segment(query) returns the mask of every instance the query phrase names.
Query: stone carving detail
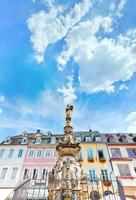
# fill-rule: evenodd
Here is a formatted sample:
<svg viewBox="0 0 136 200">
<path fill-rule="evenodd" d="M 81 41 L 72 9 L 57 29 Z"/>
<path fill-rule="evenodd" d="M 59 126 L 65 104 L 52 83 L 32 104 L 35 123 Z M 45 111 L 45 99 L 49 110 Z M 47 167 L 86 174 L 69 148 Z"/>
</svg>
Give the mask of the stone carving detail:
<svg viewBox="0 0 136 200">
<path fill-rule="evenodd" d="M 56 164 L 52 170 L 49 174 L 48 188 L 49 194 L 49 200 L 84 200 L 88 198 L 82 198 L 81 183 L 82 176 L 81 172 L 81 168 L 80 165 L 77 160 L 77 155 L 80 151 L 81 146 L 80 148 L 79 142 L 76 142 L 73 138 L 72 131 L 73 129 L 71 125 L 71 115 L 73 110 L 73 106 L 68 105 L 66 109 L 66 125 L 64 128 L 65 134 L 63 142 L 59 142 L 59 143 L 56 147 L 59 157 L 56 163 Z"/>
<path fill-rule="evenodd" d="M 49 182 L 53 182 L 56 183 L 56 189 L 72 189 L 76 188 L 77 189 L 82 189 L 80 188 L 81 174 L 81 169 L 79 163 L 73 160 L 74 159 L 69 160 L 69 159 L 66 161 L 62 161 L 64 160 L 60 158 L 57 162 L 54 168 L 49 174 Z M 49 184 L 49 188 L 51 185 L 53 184 Z M 50 191 L 50 188 L 49 189 Z"/>
</svg>

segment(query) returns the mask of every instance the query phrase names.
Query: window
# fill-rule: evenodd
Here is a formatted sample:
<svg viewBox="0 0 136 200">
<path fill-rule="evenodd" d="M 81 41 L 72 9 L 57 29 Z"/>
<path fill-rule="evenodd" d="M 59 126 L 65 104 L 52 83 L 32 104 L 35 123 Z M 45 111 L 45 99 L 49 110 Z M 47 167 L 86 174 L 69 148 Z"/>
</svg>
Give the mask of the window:
<svg viewBox="0 0 136 200">
<path fill-rule="evenodd" d="M 89 170 L 89 177 L 90 181 L 96 181 L 96 171 L 94 169 L 90 169 L 92 170 Z"/>
<path fill-rule="evenodd" d="M 101 175 L 103 180 L 108 180 L 109 179 L 108 176 L 107 170 L 101 170 Z"/>
<path fill-rule="evenodd" d="M 29 177 L 29 169 L 25 169 L 23 179 L 25 179 Z"/>
<path fill-rule="evenodd" d="M 134 142 L 136 142 L 136 135 L 133 139 Z"/>
<path fill-rule="evenodd" d="M 4 180 L 6 176 L 8 169 L 9 168 L 3 168 L 1 174 L 0 179 L 3 179 Z"/>
<path fill-rule="evenodd" d="M 51 143 L 51 138 L 45 138 L 45 140 L 47 144 Z"/>
<path fill-rule="evenodd" d="M 38 137 L 36 139 L 36 144 L 40 144 L 41 143 L 41 139 L 42 138 Z"/>
<path fill-rule="evenodd" d="M 121 154 L 120 149 L 116 149 L 118 148 L 114 149 L 111 149 L 111 151 L 112 157 L 117 158 L 117 157 L 121 157 Z"/>
<path fill-rule="evenodd" d="M 42 157 L 42 150 L 38 149 L 37 153 L 37 157 Z"/>
<path fill-rule="evenodd" d="M 119 142 L 123 142 L 123 138 L 121 136 L 119 139 Z"/>
<path fill-rule="evenodd" d="M 51 139 L 51 144 L 55 144 L 56 142 L 56 138 L 52 136 Z"/>
<path fill-rule="evenodd" d="M 107 134 L 106 136 L 107 138 L 107 142 L 110 142 L 108 143 L 113 142 L 113 138 L 114 139 L 112 135 Z"/>
<path fill-rule="evenodd" d="M 11 175 L 11 179 L 15 179 L 17 174 L 18 168 L 13 168 Z"/>
<path fill-rule="evenodd" d="M 54 151 L 54 157 L 57 157 L 58 155 L 57 151 L 55 149 Z"/>
<path fill-rule="evenodd" d="M 45 155 L 45 157 L 50 157 L 50 151 L 51 150 L 47 149 Z"/>
<path fill-rule="evenodd" d="M 122 165 L 118 165 L 119 172 L 121 176 L 131 176 L 130 170 L 128 165 L 126 164 Z"/>
<path fill-rule="evenodd" d="M 0 158 L 2 158 L 5 151 L 6 150 L 2 149 L 0 151 Z"/>
<path fill-rule="evenodd" d="M 103 150 L 98 150 L 98 153 L 99 159 L 104 158 Z"/>
<path fill-rule="evenodd" d="M 33 175 L 32 179 L 36 179 L 38 175 L 38 170 L 36 169 L 33 170 Z"/>
<path fill-rule="evenodd" d="M 136 158 L 136 149 L 127 149 L 128 156 L 132 158 Z"/>
<path fill-rule="evenodd" d="M 4 143 L 6 144 L 10 144 L 11 140 L 10 138 L 7 138 Z"/>
<path fill-rule="evenodd" d="M 19 149 L 18 156 L 18 157 L 22 157 L 23 153 L 23 149 Z"/>
<path fill-rule="evenodd" d="M 78 155 L 79 158 L 82 158 L 82 152 L 80 150 L 80 153 Z"/>
<path fill-rule="evenodd" d="M 14 149 L 10 149 L 8 157 L 11 158 L 13 157 Z"/>
<path fill-rule="evenodd" d="M 34 155 L 34 150 L 31 149 L 29 152 L 29 157 L 33 157 Z"/>
<path fill-rule="evenodd" d="M 42 179 L 46 180 L 48 175 L 48 170 L 47 169 L 43 169 L 42 175 Z"/>
<path fill-rule="evenodd" d="M 81 141 L 81 137 L 76 137 L 76 141 Z"/>
<path fill-rule="evenodd" d="M 27 144 L 28 140 L 27 137 L 25 137 L 22 139 L 22 143 L 20 144 Z"/>
<path fill-rule="evenodd" d="M 86 142 L 90 142 L 91 141 L 91 137 L 85 137 Z"/>
<path fill-rule="evenodd" d="M 88 156 L 88 158 L 93 158 L 93 153 L 91 149 L 89 149 L 87 150 Z"/>
<path fill-rule="evenodd" d="M 101 142 L 101 137 L 99 136 L 95 136 L 95 141 L 97 142 Z"/>
</svg>

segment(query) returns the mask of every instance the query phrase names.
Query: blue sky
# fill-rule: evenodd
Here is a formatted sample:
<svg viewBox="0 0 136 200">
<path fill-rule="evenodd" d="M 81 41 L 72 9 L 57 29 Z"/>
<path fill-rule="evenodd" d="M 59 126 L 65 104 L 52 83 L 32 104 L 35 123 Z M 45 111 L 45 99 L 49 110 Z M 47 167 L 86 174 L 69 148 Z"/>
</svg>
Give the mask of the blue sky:
<svg viewBox="0 0 136 200">
<path fill-rule="evenodd" d="M 62 133 L 65 120 L 65 109 L 66 104 L 74 104 L 73 122 L 74 130 L 88 130 L 89 128 L 103 132 L 136 132 L 136 32 L 136 1 L 132 0 L 74 0 L 56 0 L 34 0 L 22 1 L 14 0 L 12 3 L 8 0 L 0 1 L 0 43 L 1 47 L 0 56 L 0 141 L 8 136 L 22 133 L 24 131 L 35 131 L 40 128 L 42 132 L 50 131 L 54 133 Z"/>
</svg>

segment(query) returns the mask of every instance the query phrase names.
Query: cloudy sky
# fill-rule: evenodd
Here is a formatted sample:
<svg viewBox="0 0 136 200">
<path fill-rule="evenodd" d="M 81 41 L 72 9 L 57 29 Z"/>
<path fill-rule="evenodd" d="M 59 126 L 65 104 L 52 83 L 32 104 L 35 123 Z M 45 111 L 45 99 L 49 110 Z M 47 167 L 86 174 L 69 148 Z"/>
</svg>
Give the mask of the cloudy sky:
<svg viewBox="0 0 136 200">
<path fill-rule="evenodd" d="M 74 104 L 73 122 L 74 130 L 97 130 L 101 132 L 136 132 L 136 30 L 136 0 L 35 0 L 14 0 L 11 4 L 10 0 L 0 1 L 0 44 L 1 48 L 0 55 L 0 141 L 9 135 L 21 134 L 23 131 L 34 132 L 39 128 L 43 132 L 62 133 L 65 120 L 65 104 Z"/>
</svg>

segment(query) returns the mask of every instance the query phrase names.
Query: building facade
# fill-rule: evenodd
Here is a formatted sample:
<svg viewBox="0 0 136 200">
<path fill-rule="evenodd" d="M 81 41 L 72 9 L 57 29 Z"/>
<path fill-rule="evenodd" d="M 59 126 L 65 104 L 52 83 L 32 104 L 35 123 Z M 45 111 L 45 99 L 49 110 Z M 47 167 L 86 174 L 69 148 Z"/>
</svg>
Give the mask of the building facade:
<svg viewBox="0 0 136 200">
<path fill-rule="evenodd" d="M 32 135 L 28 137 L 29 142 L 27 146 L 27 150 L 25 156 L 22 168 L 22 172 L 20 178 L 22 180 L 27 178 L 34 179 L 47 179 L 48 172 L 51 171 L 51 170 L 55 164 L 57 156 L 57 153 L 55 147 L 55 141 L 51 135 L 45 135 L 39 132 L 37 133 Z"/>
<path fill-rule="evenodd" d="M 90 131 L 84 132 L 74 132 L 74 136 L 75 140 L 80 142 L 82 149 L 79 155 L 79 162 L 85 174 L 87 175 L 88 179 L 89 196 L 92 197 L 95 193 L 96 199 L 105 195 L 111 192 L 112 193 L 119 189 L 118 188 L 117 183 L 114 181 L 117 177 L 123 186 L 125 193 L 125 195 L 131 199 L 136 199 L 136 134 L 110 134 L 100 133 L 96 131 Z M 6 138 L 5 141 L 0 143 L 0 191 L 2 191 L 0 198 L 2 200 L 15 188 L 28 179 L 34 180 L 38 180 L 42 179 L 44 180 L 48 179 L 48 174 L 54 166 L 56 162 L 58 156 L 56 150 L 56 144 L 62 140 L 65 134 L 60 134 L 56 135 L 49 132 L 47 133 L 41 133 L 39 129 L 34 133 L 30 133 L 24 132 L 20 135 L 15 136 Z M 113 182 L 111 184 L 111 179 Z"/>
<path fill-rule="evenodd" d="M 88 178 L 88 182 L 89 194 L 92 199 L 93 197 L 94 192 L 96 194 L 102 198 L 104 194 L 108 194 L 112 193 L 116 191 L 117 193 L 117 185 L 115 181 L 115 177 L 112 168 L 110 160 L 110 157 L 107 144 L 105 140 L 105 137 L 98 132 L 94 132 L 90 131 L 91 132 L 81 132 L 75 133 L 75 138 L 76 140 L 81 142 L 81 152 L 79 156 L 79 160 L 81 164 L 82 168 L 82 170 L 86 173 Z"/>
<path fill-rule="evenodd" d="M 23 137 L 21 138 L 17 136 L 13 137 L 4 139 L 6 140 L 0 144 L 0 199 L 5 199 L 8 194 L 13 191 L 13 190 L 17 185 L 19 181 L 20 176 L 22 167 L 23 165 L 25 154 L 27 149 L 27 145 L 25 143 L 24 145 Z"/>
<path fill-rule="evenodd" d="M 126 197 L 133 198 L 131 199 L 136 199 L 136 142 L 136 135 L 134 134 L 115 134 L 113 135 L 107 135 L 109 154 L 110 152 L 110 158 L 115 176 L 119 179 L 123 186 Z"/>
</svg>

